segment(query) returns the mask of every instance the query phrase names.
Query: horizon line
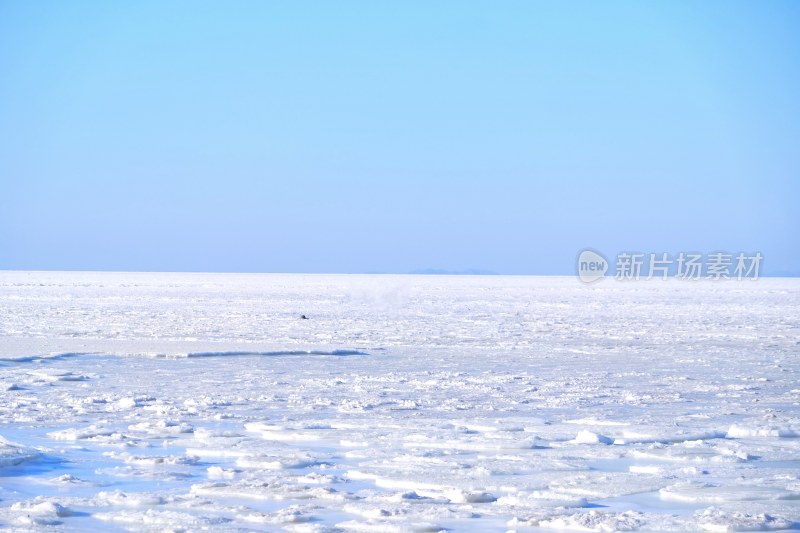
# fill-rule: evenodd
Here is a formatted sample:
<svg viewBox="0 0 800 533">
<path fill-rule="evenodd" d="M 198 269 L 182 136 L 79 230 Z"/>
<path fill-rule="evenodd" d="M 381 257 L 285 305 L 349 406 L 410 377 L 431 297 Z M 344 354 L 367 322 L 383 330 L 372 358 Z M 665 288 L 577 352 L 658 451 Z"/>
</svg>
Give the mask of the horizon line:
<svg viewBox="0 0 800 533">
<path fill-rule="evenodd" d="M 409 276 L 444 277 L 448 276 L 467 277 L 577 277 L 577 273 L 561 274 L 513 273 L 506 273 L 490 271 L 472 271 L 468 269 L 464 271 L 441 271 L 432 268 L 430 272 L 423 271 L 389 272 L 363 271 L 341 272 L 295 271 L 227 271 L 181 270 L 129 270 L 75 269 L 14 269 L 0 268 L 0 273 L 97 273 L 120 274 L 235 274 L 250 275 L 254 274 L 275 275 L 330 275 L 397 276 Z M 738 280 L 733 277 L 716 281 L 755 281 L 762 278 L 775 278 L 800 279 L 800 273 L 780 272 L 760 274 L 756 280 L 747 279 L 743 280 Z M 675 278 L 675 276 L 668 276 L 666 280 L 653 278 L 657 281 L 665 281 Z M 614 279 L 615 275 L 606 275 L 603 279 Z M 680 280 L 683 281 L 703 281 L 707 278 L 701 278 L 697 280 Z M 643 279 L 635 281 L 653 281 Z"/>
</svg>

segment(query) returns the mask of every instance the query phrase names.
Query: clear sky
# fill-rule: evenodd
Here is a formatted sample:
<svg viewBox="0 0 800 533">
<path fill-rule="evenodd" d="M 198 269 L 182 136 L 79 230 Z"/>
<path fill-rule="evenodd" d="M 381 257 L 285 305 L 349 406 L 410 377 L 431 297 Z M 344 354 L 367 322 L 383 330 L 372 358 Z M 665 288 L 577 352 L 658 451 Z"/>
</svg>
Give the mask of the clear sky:
<svg viewBox="0 0 800 533">
<path fill-rule="evenodd" d="M 577 2 L 491 1 L 428 2 L 179 1 L 83 2 L 5 0 L 0 1 L 0 269 L 46 269 L 295 272 L 404 272 L 425 268 L 490 270 L 502 273 L 572 274 L 577 251 L 588 246 L 604 252 L 762 251 L 765 272 L 800 272 L 800 1 Z"/>
</svg>

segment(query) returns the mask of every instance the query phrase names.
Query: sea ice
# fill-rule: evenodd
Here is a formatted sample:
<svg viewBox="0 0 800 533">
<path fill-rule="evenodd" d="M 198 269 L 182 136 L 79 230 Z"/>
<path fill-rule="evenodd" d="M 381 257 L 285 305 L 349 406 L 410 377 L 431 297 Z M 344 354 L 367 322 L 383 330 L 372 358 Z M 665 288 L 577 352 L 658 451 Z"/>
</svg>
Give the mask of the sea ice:
<svg viewBox="0 0 800 533">
<path fill-rule="evenodd" d="M 263 275 L 0 272 L 0 528 L 22 531 L 508 531 L 761 531 L 800 530 L 800 279 L 762 279 L 755 282 L 602 282 L 588 287 L 571 278 L 520 277 Z"/>
</svg>

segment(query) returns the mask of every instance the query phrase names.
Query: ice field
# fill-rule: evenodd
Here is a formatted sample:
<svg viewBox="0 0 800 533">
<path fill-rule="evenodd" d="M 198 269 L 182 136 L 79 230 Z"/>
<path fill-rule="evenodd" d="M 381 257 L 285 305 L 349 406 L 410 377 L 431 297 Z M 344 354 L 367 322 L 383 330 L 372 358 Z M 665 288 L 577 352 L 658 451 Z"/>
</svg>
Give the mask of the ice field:
<svg viewBox="0 0 800 533">
<path fill-rule="evenodd" d="M 0 272 L 0 528 L 14 531 L 508 531 L 752 531 L 800 529 L 800 279 L 768 279 L 738 282 L 620 281 L 609 279 L 588 287 L 572 277 L 54 273 Z"/>
</svg>

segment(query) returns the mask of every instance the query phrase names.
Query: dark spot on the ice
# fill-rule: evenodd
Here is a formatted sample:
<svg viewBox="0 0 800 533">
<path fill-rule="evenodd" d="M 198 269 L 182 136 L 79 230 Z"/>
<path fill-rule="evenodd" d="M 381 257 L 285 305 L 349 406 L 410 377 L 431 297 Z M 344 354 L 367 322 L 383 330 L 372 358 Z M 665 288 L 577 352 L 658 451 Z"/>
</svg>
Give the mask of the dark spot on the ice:
<svg viewBox="0 0 800 533">
<path fill-rule="evenodd" d="M 304 314 L 303 314 L 299 317 L 302 319 L 306 320 L 309 318 Z"/>
</svg>

